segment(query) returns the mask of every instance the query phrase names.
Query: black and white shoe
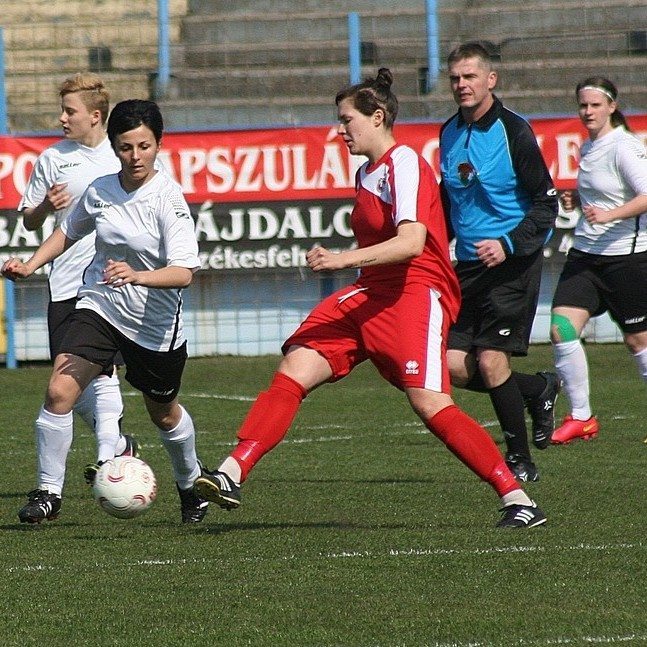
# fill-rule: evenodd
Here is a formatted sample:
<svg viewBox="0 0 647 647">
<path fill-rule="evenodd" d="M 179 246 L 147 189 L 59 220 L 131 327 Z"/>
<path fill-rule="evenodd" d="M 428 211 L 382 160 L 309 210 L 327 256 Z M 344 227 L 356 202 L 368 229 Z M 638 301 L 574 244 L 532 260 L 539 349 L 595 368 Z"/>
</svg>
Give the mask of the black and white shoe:
<svg viewBox="0 0 647 647">
<path fill-rule="evenodd" d="M 35 489 L 27 494 L 28 500 L 27 504 L 19 510 L 18 515 L 21 523 L 40 523 L 45 520 L 51 521 L 59 517 L 62 501 L 60 496 L 53 494 L 46 490 Z"/>
<path fill-rule="evenodd" d="M 535 465 L 530 459 L 518 454 L 507 453 L 505 459 L 506 464 L 513 473 L 518 481 L 523 482 L 535 482 L 539 481 L 539 473 Z"/>
<path fill-rule="evenodd" d="M 100 462 L 86 464 L 83 469 L 83 473 L 84 479 L 87 485 L 93 486 L 97 474 L 102 465 L 106 462 L 104 461 L 98 461 Z"/>
<path fill-rule="evenodd" d="M 534 445 L 539 449 L 546 449 L 550 443 L 555 426 L 554 414 L 555 410 L 555 406 L 561 385 L 559 378 L 556 373 L 543 371 L 536 374 L 546 379 L 546 386 L 540 396 L 526 401 L 526 405 L 532 421 L 532 433 Z"/>
<path fill-rule="evenodd" d="M 502 517 L 496 525 L 499 528 L 529 528 L 541 525 L 546 523 L 547 519 L 545 515 L 533 500 L 532 506 L 514 504 L 506 506 L 500 509 Z"/>
<path fill-rule="evenodd" d="M 183 490 L 176 484 L 181 503 L 181 515 L 183 523 L 201 523 L 208 510 L 208 501 L 203 498 L 196 492 L 194 487 Z"/>
<path fill-rule="evenodd" d="M 127 434 L 122 434 L 122 436 L 126 442 L 126 449 L 118 456 L 129 456 L 133 457 L 138 458 L 140 457 L 139 444 L 134 437 Z"/>
<path fill-rule="evenodd" d="M 122 456 L 140 458 L 139 444 L 131 435 L 123 434 L 126 444 L 125 450 L 116 456 Z M 95 463 L 90 463 L 85 466 L 83 470 L 84 481 L 91 486 L 93 485 L 100 467 L 106 462 L 104 461 L 99 461 Z"/>
<path fill-rule="evenodd" d="M 194 487 L 200 496 L 218 505 L 224 509 L 230 510 L 238 508 L 241 502 L 240 495 L 240 487 L 226 474 L 217 470 L 211 472 L 203 470 L 201 475 L 195 480 Z"/>
</svg>

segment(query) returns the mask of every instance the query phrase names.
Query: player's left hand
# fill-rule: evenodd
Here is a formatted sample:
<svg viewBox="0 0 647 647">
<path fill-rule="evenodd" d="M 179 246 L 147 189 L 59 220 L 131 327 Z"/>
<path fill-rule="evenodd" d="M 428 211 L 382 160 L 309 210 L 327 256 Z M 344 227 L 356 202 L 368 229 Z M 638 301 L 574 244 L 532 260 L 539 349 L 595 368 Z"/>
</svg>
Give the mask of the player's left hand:
<svg viewBox="0 0 647 647">
<path fill-rule="evenodd" d="M 601 224 L 609 222 L 614 219 L 610 212 L 594 205 L 587 205 L 582 208 L 583 215 L 589 224 Z"/>
<path fill-rule="evenodd" d="M 109 259 L 103 271 L 104 280 L 102 281 L 106 284 L 116 288 L 120 287 L 129 283 L 137 283 L 137 272 L 132 269 L 125 261 L 114 261 Z"/>
<path fill-rule="evenodd" d="M 486 267 L 491 268 L 502 263 L 507 258 L 501 242 L 492 238 L 487 240 L 479 241 L 475 245 L 477 256 L 480 261 L 486 265 Z"/>
<path fill-rule="evenodd" d="M 319 246 L 309 250 L 306 254 L 306 260 L 309 268 L 316 272 L 323 271 L 329 271 L 342 269 L 343 265 L 340 261 L 340 254 L 330 251 L 325 248 Z"/>
</svg>

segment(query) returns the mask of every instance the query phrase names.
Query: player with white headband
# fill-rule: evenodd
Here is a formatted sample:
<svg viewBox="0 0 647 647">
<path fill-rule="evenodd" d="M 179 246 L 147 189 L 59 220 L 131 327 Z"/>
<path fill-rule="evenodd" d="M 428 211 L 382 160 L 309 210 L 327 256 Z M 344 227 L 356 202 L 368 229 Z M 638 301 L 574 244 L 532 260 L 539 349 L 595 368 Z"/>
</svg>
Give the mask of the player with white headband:
<svg viewBox="0 0 647 647">
<path fill-rule="evenodd" d="M 577 438 L 592 439 L 599 433 L 599 422 L 592 412 L 590 400 L 589 372 L 586 355 L 580 339 L 584 327 L 591 318 L 607 311 L 621 329 L 625 344 L 634 357 L 643 380 L 647 381 L 647 293 L 644 287 L 647 282 L 647 154 L 641 141 L 630 132 L 626 120 L 618 108 L 618 93 L 614 84 L 604 77 L 591 77 L 578 84 L 576 90 L 579 116 L 590 137 L 581 146 L 576 192 L 565 191 L 560 198 L 566 211 L 581 207 L 582 214 L 575 228 L 573 245 L 561 274 L 552 303 L 551 332 L 556 368 L 571 406 L 571 412 L 552 436 L 552 444 L 566 444 Z"/>
</svg>

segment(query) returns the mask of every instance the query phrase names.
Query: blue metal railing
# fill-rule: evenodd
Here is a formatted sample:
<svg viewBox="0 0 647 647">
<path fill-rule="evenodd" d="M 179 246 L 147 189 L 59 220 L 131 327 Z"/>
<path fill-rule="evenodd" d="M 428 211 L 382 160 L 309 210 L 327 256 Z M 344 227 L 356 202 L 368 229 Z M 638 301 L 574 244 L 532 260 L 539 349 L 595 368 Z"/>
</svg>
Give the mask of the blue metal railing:
<svg viewBox="0 0 647 647">
<path fill-rule="evenodd" d="M 4 282 L 5 305 L 4 303 L 4 324 L 6 332 L 6 367 L 13 369 L 17 367 L 15 347 L 15 287 L 12 281 L 3 278 Z M 0 134 L 8 134 L 7 121 L 7 111 L 5 73 L 4 40 L 4 31 L 0 26 Z"/>
</svg>

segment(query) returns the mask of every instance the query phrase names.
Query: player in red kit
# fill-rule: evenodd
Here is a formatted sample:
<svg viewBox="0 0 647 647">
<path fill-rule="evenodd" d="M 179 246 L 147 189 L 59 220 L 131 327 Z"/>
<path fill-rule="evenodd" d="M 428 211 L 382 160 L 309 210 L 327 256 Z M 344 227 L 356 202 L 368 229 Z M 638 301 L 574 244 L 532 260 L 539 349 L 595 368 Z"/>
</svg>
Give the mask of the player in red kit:
<svg viewBox="0 0 647 647">
<path fill-rule="evenodd" d="M 392 131 L 398 108 L 397 99 L 391 90 L 392 74 L 382 67 L 375 78 L 347 87 L 336 95 L 339 124 L 338 131 L 351 153 L 368 157 L 356 174 L 356 200 L 350 221 L 358 244 L 356 249 L 335 253 L 318 246 L 307 253 L 307 264 L 314 272 L 360 268 L 358 280 L 321 301 L 282 346 L 284 355 L 268 389 L 259 395 L 239 430 L 237 447 L 214 472 L 203 472 L 193 485 L 201 496 L 229 510 L 240 506 L 240 487 L 257 461 L 284 438 L 305 396 L 317 386 L 343 378 L 357 365 L 369 358 L 386 380 L 406 393 L 412 407 L 428 429 L 444 443 L 464 464 L 493 487 L 501 499 L 502 514 L 498 527 L 530 527 L 544 524 L 547 518 L 521 488 L 489 434 L 452 402 L 446 354 L 446 340 L 450 324 L 455 320 L 460 304 L 459 286 L 449 258 L 447 233 L 436 180 L 428 163 L 409 147 L 397 144 Z"/>
</svg>

